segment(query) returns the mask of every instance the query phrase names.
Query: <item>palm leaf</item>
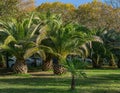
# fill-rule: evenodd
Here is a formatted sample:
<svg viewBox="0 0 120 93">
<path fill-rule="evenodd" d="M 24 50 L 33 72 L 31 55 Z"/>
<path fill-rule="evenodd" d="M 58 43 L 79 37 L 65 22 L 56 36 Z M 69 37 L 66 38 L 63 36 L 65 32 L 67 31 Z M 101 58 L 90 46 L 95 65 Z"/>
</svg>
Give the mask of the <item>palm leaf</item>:
<svg viewBox="0 0 120 93">
<path fill-rule="evenodd" d="M 98 42 L 103 43 L 103 40 L 98 36 L 93 36 L 93 40 L 91 41 L 95 41 Z"/>
<path fill-rule="evenodd" d="M 81 46 L 80 47 L 81 52 L 83 49 L 84 52 L 83 53 L 85 56 L 86 58 L 89 54 L 89 52 L 87 47 L 86 44 L 84 44 Z"/>
<path fill-rule="evenodd" d="M 53 52 L 52 48 L 51 48 L 47 46 L 41 45 L 40 44 L 39 49 L 41 49 L 48 53 L 53 53 Z"/>
<path fill-rule="evenodd" d="M 36 53 L 39 54 L 42 59 L 45 60 L 46 58 L 46 56 L 44 50 L 40 50 Z"/>
<path fill-rule="evenodd" d="M 24 57 L 25 59 L 29 58 L 31 56 L 40 50 L 39 49 L 38 47 L 34 47 L 29 49 L 25 52 Z"/>
<path fill-rule="evenodd" d="M 46 38 L 46 31 L 42 31 L 38 36 L 36 40 L 36 44 L 39 45 L 40 44 L 42 40 Z"/>
<path fill-rule="evenodd" d="M 10 47 L 6 45 L 0 45 L 0 50 L 10 50 Z"/>
<path fill-rule="evenodd" d="M 12 42 L 17 42 L 14 37 L 10 35 L 11 36 L 9 36 L 5 39 L 4 44 L 7 45 Z"/>
<path fill-rule="evenodd" d="M 34 13 L 32 13 L 31 17 L 30 17 L 28 25 L 28 30 L 31 26 L 33 17 L 34 17 Z"/>
<path fill-rule="evenodd" d="M 39 23 L 32 32 L 30 36 L 30 38 L 32 38 L 39 27 L 40 25 Z"/>
</svg>

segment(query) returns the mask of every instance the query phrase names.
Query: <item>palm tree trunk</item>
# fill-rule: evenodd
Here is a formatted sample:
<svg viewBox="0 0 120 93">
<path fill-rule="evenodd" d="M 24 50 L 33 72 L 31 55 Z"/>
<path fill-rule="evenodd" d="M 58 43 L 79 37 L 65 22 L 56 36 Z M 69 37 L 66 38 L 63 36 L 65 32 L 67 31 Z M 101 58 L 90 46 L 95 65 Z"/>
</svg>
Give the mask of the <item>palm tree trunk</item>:
<svg viewBox="0 0 120 93">
<path fill-rule="evenodd" d="M 54 74 L 59 75 L 66 73 L 66 68 L 65 68 L 62 66 L 58 64 L 53 64 L 53 70 Z"/>
<path fill-rule="evenodd" d="M 67 69 L 66 71 L 66 68 L 59 64 L 59 59 L 57 58 L 53 58 L 53 70 L 54 74 L 59 75 L 60 75 L 64 73 L 66 73 Z"/>
<path fill-rule="evenodd" d="M 6 67 L 9 68 L 9 64 L 8 59 L 9 61 L 9 55 L 7 51 L 6 53 Z"/>
<path fill-rule="evenodd" d="M 51 59 L 49 60 L 46 59 L 43 63 L 42 68 L 43 71 L 48 71 L 48 70 L 52 69 L 52 63 Z"/>
<path fill-rule="evenodd" d="M 93 63 L 93 68 L 99 69 L 100 67 L 101 69 L 101 64 Z"/>
<path fill-rule="evenodd" d="M 14 65 L 13 67 L 13 71 L 17 74 L 26 74 L 28 70 L 27 65 L 25 62 L 25 60 L 17 60 Z"/>
<path fill-rule="evenodd" d="M 117 65 L 119 69 L 120 67 L 120 59 L 119 58 Z"/>
<path fill-rule="evenodd" d="M 75 88 L 75 77 L 73 73 L 72 75 L 71 86 L 71 90 L 74 90 Z"/>
<path fill-rule="evenodd" d="M 101 66 L 100 61 L 99 63 L 94 60 L 92 60 L 92 64 L 93 68 L 101 68 L 102 64 Z"/>
<path fill-rule="evenodd" d="M 114 61 L 110 60 L 109 65 L 109 66 L 113 66 L 114 67 L 116 65 Z"/>
</svg>

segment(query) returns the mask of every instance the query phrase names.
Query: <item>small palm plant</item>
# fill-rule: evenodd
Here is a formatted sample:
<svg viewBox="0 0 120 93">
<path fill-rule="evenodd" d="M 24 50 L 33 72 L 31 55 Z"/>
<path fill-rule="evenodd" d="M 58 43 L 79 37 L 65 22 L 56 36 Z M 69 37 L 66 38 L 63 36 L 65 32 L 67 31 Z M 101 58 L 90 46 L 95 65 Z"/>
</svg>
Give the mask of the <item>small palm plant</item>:
<svg viewBox="0 0 120 93">
<path fill-rule="evenodd" d="M 34 15 L 33 14 L 29 17 L 31 18 L 27 18 L 23 20 L 21 20 L 21 22 L 16 21 L 18 20 L 12 19 L 12 21 L 8 22 L 6 22 L 0 21 L 1 29 L 0 28 L 0 33 L 2 33 L 6 34 L 6 38 L 4 40 L 3 44 L 0 45 L 0 49 L 8 52 L 14 56 L 16 57 L 16 61 L 13 67 L 13 71 L 16 73 L 27 73 L 28 70 L 25 60 L 26 59 L 31 56 L 35 53 L 44 54 L 43 50 L 42 49 L 45 46 L 41 46 L 41 50 L 40 49 L 39 51 L 40 47 L 41 40 L 45 38 L 45 33 L 42 33 L 42 29 L 37 36 L 35 34 L 37 30 L 38 32 L 38 27 L 40 30 L 40 26 L 42 25 L 38 24 L 37 26 L 33 24 L 33 19 Z"/>
<path fill-rule="evenodd" d="M 76 84 L 75 80 L 77 76 L 83 78 L 87 78 L 87 76 L 83 69 L 87 67 L 87 63 L 83 61 L 79 61 L 73 58 L 69 60 L 64 60 L 65 62 L 64 61 L 65 65 L 64 63 L 65 66 L 71 74 L 71 90 L 75 90 L 75 86 Z M 81 69 L 78 69 L 79 68 Z"/>
</svg>

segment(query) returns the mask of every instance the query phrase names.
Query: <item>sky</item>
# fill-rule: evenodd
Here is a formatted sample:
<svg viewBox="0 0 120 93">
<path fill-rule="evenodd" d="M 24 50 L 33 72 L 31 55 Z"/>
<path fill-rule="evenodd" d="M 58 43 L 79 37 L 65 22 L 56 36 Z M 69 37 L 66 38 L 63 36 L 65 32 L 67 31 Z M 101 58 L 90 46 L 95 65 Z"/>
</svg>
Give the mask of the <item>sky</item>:
<svg viewBox="0 0 120 93">
<path fill-rule="evenodd" d="M 88 3 L 88 2 L 92 2 L 94 0 L 35 0 L 37 6 L 38 6 L 43 3 L 48 2 L 53 2 L 57 1 L 65 3 L 70 3 L 77 7 L 81 4 Z M 100 0 L 102 1 L 104 0 Z"/>
</svg>

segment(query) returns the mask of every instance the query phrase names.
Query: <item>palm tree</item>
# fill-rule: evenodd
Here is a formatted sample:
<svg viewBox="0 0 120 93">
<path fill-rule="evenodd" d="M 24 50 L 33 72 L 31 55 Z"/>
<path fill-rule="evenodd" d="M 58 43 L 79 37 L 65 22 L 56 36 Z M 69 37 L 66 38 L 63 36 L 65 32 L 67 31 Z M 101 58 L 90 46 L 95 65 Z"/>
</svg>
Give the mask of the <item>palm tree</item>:
<svg viewBox="0 0 120 93">
<path fill-rule="evenodd" d="M 105 35 L 107 32 L 107 30 L 105 28 L 101 29 L 102 28 L 98 29 L 91 30 L 94 34 L 102 39 L 103 43 L 98 42 L 94 41 L 91 42 L 89 48 L 89 58 L 93 59 L 92 60 L 93 69 L 94 68 L 100 68 L 101 67 L 103 63 L 103 59 L 107 59 L 107 57 L 111 57 L 111 53 L 108 47 L 107 47 L 105 42 L 104 42 L 106 38 Z"/>
<path fill-rule="evenodd" d="M 76 61 L 78 60 L 72 59 L 66 62 L 67 63 L 66 67 L 71 74 L 71 90 L 74 90 L 76 87 L 76 81 L 75 83 L 76 76 L 84 78 L 88 78 L 87 77 L 86 73 L 81 69 L 79 71 L 77 68 L 78 65 L 80 69 L 81 68 L 85 68 L 87 64 L 84 62 L 78 62 Z M 74 63 L 75 63 L 77 62 L 77 67 Z"/>
<path fill-rule="evenodd" d="M 48 22 L 48 29 L 49 29 L 47 33 L 47 36 L 50 41 L 48 46 L 51 47 L 51 48 L 54 52 L 52 59 L 53 57 L 53 66 L 54 74 L 61 74 L 65 72 L 65 68 L 61 65 L 61 59 L 65 59 L 68 53 L 69 54 L 71 51 L 72 53 L 72 48 L 74 47 L 73 44 L 74 40 L 72 38 L 73 33 L 74 35 L 74 30 L 72 28 L 71 26 L 70 28 L 70 24 L 64 25 L 60 24 L 62 23 L 59 24 L 60 21 L 61 23 L 60 19 L 59 21 L 55 20 L 58 22 L 58 24 L 53 22 L 53 25 L 51 21 L 50 24 Z M 72 33 L 72 29 L 73 31 Z"/>
<path fill-rule="evenodd" d="M 106 45 L 107 49 L 109 49 L 111 54 L 111 58 L 109 59 L 111 59 L 110 64 L 115 64 L 116 59 L 116 57 L 118 61 L 117 66 L 120 67 L 120 60 L 119 62 L 120 58 L 119 59 L 120 55 L 120 51 L 119 53 L 120 49 L 120 33 L 114 30 L 110 30 L 103 36 L 105 37 L 104 41 Z M 114 62 L 113 63 L 113 61 L 114 61 Z"/>
<path fill-rule="evenodd" d="M 46 23 L 47 25 L 46 21 L 48 20 L 49 16 L 49 11 L 46 15 L 46 12 L 45 14 L 43 13 L 35 12 L 34 19 L 33 17 L 34 21 L 34 24 L 38 26 L 40 25 L 43 25 L 43 28 L 41 29 L 39 29 L 39 26 L 38 29 L 39 31 L 42 30 L 46 33 L 45 30 L 46 32 Z M 47 71 L 51 69 L 52 67 L 52 63 L 51 52 L 49 51 L 44 51 L 45 53 L 44 52 L 45 56 L 45 59 L 43 59 L 42 69 L 43 71 Z M 48 46 L 46 44 L 50 42 L 45 38 L 45 40 L 44 38 L 41 42 L 41 45 L 46 46 Z M 37 36 L 38 36 L 39 33 L 34 34 Z"/>
<path fill-rule="evenodd" d="M 90 49 L 91 54 L 90 52 L 90 57 L 92 60 L 93 64 L 93 68 L 100 68 L 102 66 L 103 60 L 104 59 L 106 59 L 109 63 L 110 66 L 114 66 L 117 64 L 115 63 L 116 59 L 115 60 L 116 56 L 119 60 L 119 54 L 120 56 L 119 51 L 119 47 L 120 33 L 113 30 L 107 30 L 105 28 L 96 30 L 92 31 L 95 32 L 95 35 L 100 37 L 103 41 L 103 44 L 102 44 L 98 42 L 91 42 L 92 47 Z M 119 65 L 119 62 L 118 63 Z"/>
<path fill-rule="evenodd" d="M 1 30 L 0 32 L 6 34 L 6 37 L 3 44 L 0 45 L 0 49 L 8 52 L 14 56 L 16 57 L 16 61 L 13 67 L 13 71 L 16 73 L 27 73 L 28 70 L 25 60 L 26 59 L 31 56 L 35 53 L 43 54 L 43 49 L 39 50 L 41 41 L 43 38 L 44 40 L 45 34 L 41 32 L 43 31 L 38 32 L 41 33 L 37 36 L 35 36 L 35 32 L 38 31 L 38 27 L 39 29 L 41 25 L 39 23 L 37 26 L 33 24 L 33 15 L 34 17 L 33 13 L 30 17 L 31 18 L 27 18 L 23 20 L 21 20 L 21 22 L 16 21 L 18 20 L 12 19 L 13 20 L 9 22 L 5 22 L 1 21 L 0 20 Z M 45 46 L 41 46 L 41 48 L 43 47 Z"/>
<path fill-rule="evenodd" d="M 48 42 L 47 41 L 46 46 L 48 46 L 53 50 L 54 54 L 52 54 L 53 56 L 52 55 L 53 60 L 53 64 L 54 74 L 60 74 L 64 73 L 64 69 L 65 70 L 61 65 L 62 60 L 65 59 L 66 59 L 67 55 L 73 53 L 73 54 L 76 53 L 77 50 L 81 48 L 84 44 L 89 42 L 89 41 L 93 40 L 93 36 L 91 32 L 87 31 L 89 29 L 86 29 L 87 32 L 82 31 L 83 29 L 82 25 L 80 28 L 79 24 L 67 23 L 66 24 L 62 22 L 62 20 L 60 16 L 61 15 L 50 15 L 46 22 L 47 24 L 46 28 L 47 32 L 47 38 L 46 38 Z"/>
<path fill-rule="evenodd" d="M 52 57 L 50 53 L 45 52 L 46 57 L 44 61 L 43 59 L 42 70 L 44 71 L 48 71 L 52 69 Z"/>
</svg>

